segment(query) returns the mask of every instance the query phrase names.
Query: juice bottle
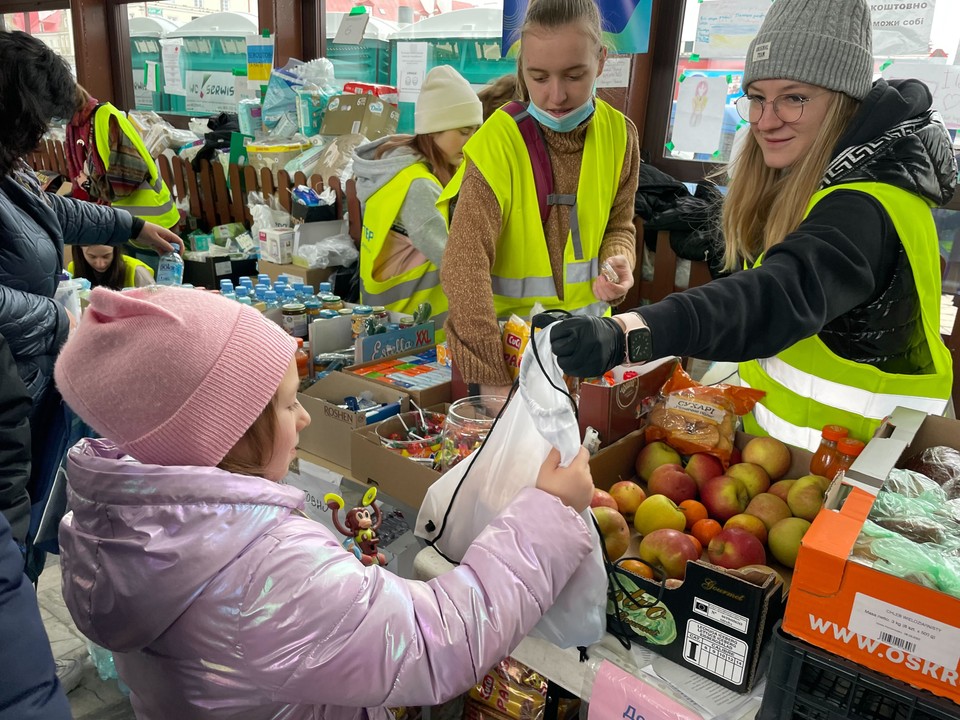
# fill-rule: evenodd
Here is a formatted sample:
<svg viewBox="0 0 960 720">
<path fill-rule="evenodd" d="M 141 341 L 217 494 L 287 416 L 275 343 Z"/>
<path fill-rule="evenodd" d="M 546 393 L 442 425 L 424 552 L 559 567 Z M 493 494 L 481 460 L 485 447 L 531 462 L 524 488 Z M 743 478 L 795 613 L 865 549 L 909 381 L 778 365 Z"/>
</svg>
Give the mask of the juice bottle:
<svg viewBox="0 0 960 720">
<path fill-rule="evenodd" d="M 851 438 L 844 438 L 837 442 L 837 461 L 834 473 L 848 470 L 865 447 L 865 443 L 861 441 Z"/>
<path fill-rule="evenodd" d="M 308 377 L 309 371 L 309 355 L 304 348 L 304 342 L 302 338 L 297 338 L 297 349 L 295 353 L 295 358 L 297 366 L 298 374 L 301 383 Z"/>
<path fill-rule="evenodd" d="M 836 472 L 837 448 L 837 443 L 848 435 L 848 429 L 838 425 L 827 425 L 823 427 L 821 444 L 811 460 L 810 473 L 831 479 Z"/>
</svg>

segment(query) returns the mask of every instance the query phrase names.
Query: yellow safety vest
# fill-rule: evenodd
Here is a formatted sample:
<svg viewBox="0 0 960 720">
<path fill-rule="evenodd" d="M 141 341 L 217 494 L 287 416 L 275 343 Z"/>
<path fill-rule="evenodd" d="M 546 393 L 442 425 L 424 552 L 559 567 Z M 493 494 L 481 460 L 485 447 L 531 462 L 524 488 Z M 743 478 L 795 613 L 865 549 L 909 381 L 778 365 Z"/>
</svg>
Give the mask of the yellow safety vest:
<svg viewBox="0 0 960 720">
<path fill-rule="evenodd" d="M 147 150 L 138 132 L 130 123 L 122 112 L 109 103 L 104 103 L 96 111 L 94 119 L 95 135 L 95 144 L 105 169 L 109 170 L 110 146 L 110 119 L 115 118 L 120 130 L 134 145 L 148 168 L 149 179 L 143 182 L 140 187 L 127 196 L 114 201 L 110 204 L 116 208 L 122 208 L 134 216 L 169 229 L 176 226 L 180 219 L 179 212 L 173 202 L 168 188 L 160 176 L 155 162 Z"/>
<path fill-rule="evenodd" d="M 828 188 L 815 194 L 808 205 L 807 213 L 825 196 L 836 190 L 854 190 L 874 196 L 888 213 L 906 251 L 919 295 L 922 325 L 935 368 L 933 374 L 894 374 L 837 356 L 816 336 L 802 340 L 773 357 L 740 363 L 739 371 L 742 384 L 764 390 L 768 393 L 744 420 L 745 431 L 757 435 L 771 435 L 787 443 L 814 451 L 818 446 L 823 425 L 836 424 L 849 428 L 851 436 L 866 442 L 884 419 L 899 405 L 938 415 L 944 413 L 952 386 L 952 359 L 941 338 L 939 327 L 941 284 L 937 235 L 929 206 L 925 200 L 905 190 L 884 183 L 858 182 Z"/>
<path fill-rule="evenodd" d="M 550 262 L 530 157 L 515 119 L 502 110 L 495 111 L 465 146 L 464 154 L 479 170 L 495 194 L 501 209 L 503 224 L 491 273 L 495 309 L 498 319 L 505 320 L 512 314 L 527 318 L 538 301 L 546 309 L 560 308 L 576 314 L 602 315 L 610 312 L 609 305 L 593 296 L 592 283 L 599 273 L 599 251 L 618 189 L 627 145 L 626 121 L 622 114 L 598 98 L 595 112 L 587 131 L 576 196 L 551 195 L 547 202 L 552 205 L 571 205 L 570 230 L 564 252 L 563 301 L 559 298 Z M 444 210 L 460 190 L 465 163 L 443 191 L 437 205 Z"/>
<path fill-rule="evenodd" d="M 124 270 L 123 287 L 126 288 L 136 287 L 136 269 L 140 267 L 144 268 L 150 273 L 151 277 L 154 276 L 154 271 L 150 266 L 134 258 L 125 255 L 121 257 L 124 264 Z M 72 260 L 68 266 L 67 271 L 73 276 L 75 272 L 75 264 Z M 120 252 L 120 248 L 114 248 L 114 252 Z"/>
<path fill-rule="evenodd" d="M 374 277 L 373 270 L 386 244 L 391 228 L 396 221 L 410 185 L 414 180 L 423 179 L 442 185 L 423 162 L 417 162 L 405 168 L 368 198 L 362 214 L 362 234 L 360 256 L 360 279 L 362 301 L 368 305 L 381 305 L 392 311 L 412 315 L 421 303 L 428 302 L 432 307 L 432 314 L 438 333 L 442 332 L 448 309 L 448 303 L 440 285 L 438 267 L 428 260 L 422 264 L 394 277 L 379 280 Z"/>
</svg>

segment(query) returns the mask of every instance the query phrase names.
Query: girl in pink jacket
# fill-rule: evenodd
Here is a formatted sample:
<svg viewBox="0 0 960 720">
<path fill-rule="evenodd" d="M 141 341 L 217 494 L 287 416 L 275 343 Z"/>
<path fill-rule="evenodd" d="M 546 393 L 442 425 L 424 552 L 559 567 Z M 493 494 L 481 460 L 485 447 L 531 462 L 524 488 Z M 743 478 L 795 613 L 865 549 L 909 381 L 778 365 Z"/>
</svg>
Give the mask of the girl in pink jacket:
<svg viewBox="0 0 960 720">
<path fill-rule="evenodd" d="M 457 568 L 429 582 L 407 581 L 379 567 L 365 567 L 324 527 L 303 516 L 304 492 L 279 483 L 296 451 L 298 434 L 311 420 L 296 399 L 298 381 L 292 340 L 253 309 L 201 291 L 158 286 L 119 293 L 96 287 L 82 322 L 59 356 L 54 377 L 67 403 L 105 439 L 82 441 L 68 453 L 69 513 L 60 525 L 64 597 L 78 628 L 94 642 L 113 651 L 138 718 L 324 719 L 388 718 L 387 706 L 436 704 L 464 692 L 529 632 L 591 549 L 591 534 L 577 513 L 587 506 L 593 490 L 585 450 L 569 468 L 559 468 L 556 453 L 543 465 L 536 488 L 526 488 L 478 538 Z"/>
</svg>

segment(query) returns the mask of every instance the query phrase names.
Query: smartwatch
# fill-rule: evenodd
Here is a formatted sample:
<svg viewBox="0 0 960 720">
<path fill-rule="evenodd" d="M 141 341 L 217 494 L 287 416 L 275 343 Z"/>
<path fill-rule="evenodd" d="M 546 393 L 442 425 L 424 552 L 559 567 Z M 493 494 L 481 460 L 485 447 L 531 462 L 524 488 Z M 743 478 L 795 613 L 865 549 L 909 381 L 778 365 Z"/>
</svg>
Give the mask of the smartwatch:
<svg viewBox="0 0 960 720">
<path fill-rule="evenodd" d="M 647 327 L 640 327 L 629 330 L 626 336 L 627 359 L 629 363 L 634 364 L 646 362 L 650 360 L 653 355 L 651 330 Z"/>
</svg>

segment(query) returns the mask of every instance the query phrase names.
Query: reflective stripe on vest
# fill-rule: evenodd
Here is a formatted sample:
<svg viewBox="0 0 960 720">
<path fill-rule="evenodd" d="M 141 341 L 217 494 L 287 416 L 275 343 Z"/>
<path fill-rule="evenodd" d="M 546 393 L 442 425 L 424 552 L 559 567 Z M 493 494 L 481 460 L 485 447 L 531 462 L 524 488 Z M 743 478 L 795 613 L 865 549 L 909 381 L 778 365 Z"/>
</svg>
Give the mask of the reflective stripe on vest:
<svg viewBox="0 0 960 720">
<path fill-rule="evenodd" d="M 366 200 L 362 215 L 363 226 L 360 253 L 360 272 L 361 296 L 364 303 L 370 305 L 381 305 L 393 311 L 412 315 L 421 303 L 428 302 L 432 305 L 432 316 L 438 331 L 442 330 L 448 307 L 446 298 L 440 286 L 438 267 L 427 261 L 405 272 L 390 278 L 380 280 L 374 279 L 373 272 L 390 236 L 391 229 L 395 223 L 412 181 L 422 179 L 441 185 L 423 162 L 416 162 L 402 170 Z"/>
<path fill-rule="evenodd" d="M 134 145 L 147 167 L 149 176 L 139 187 L 127 196 L 110 202 L 113 207 L 124 209 L 132 215 L 167 228 L 173 228 L 179 221 L 180 215 L 172 200 L 169 190 L 160 176 L 155 162 L 150 155 L 139 134 L 123 113 L 109 103 L 104 103 L 96 110 L 94 118 L 95 144 L 105 169 L 109 170 L 110 148 L 110 119 L 114 118 L 120 131 Z"/>
<path fill-rule="evenodd" d="M 464 148 L 464 154 L 479 170 L 496 196 L 501 209 L 503 225 L 491 274 L 495 311 L 499 319 L 507 319 L 512 313 L 527 318 L 535 303 L 539 302 L 547 309 L 561 308 L 579 314 L 586 312 L 601 314 L 610 311 L 607 303 L 598 303 L 591 287 L 599 272 L 597 259 L 619 185 L 627 141 L 626 122 L 623 115 L 598 99 L 595 113 L 587 130 L 576 196 L 553 194 L 547 199 L 551 205 L 570 205 L 570 230 L 564 251 L 564 274 L 563 301 L 559 297 L 549 258 L 530 156 L 516 121 L 504 111 L 498 110 L 485 122 Z M 441 194 L 438 206 L 444 208 L 460 189 L 465 164 Z"/>
<path fill-rule="evenodd" d="M 881 203 L 890 217 L 907 254 L 919 295 L 922 326 L 936 372 L 931 374 L 888 374 L 875 367 L 841 358 L 835 354 L 816 336 L 802 340 L 773 357 L 741 363 L 739 369 L 742 384 L 764 390 L 767 394 L 750 415 L 744 418 L 745 429 L 752 434 L 770 434 L 790 444 L 814 450 L 819 444 L 821 428 L 827 424 L 838 424 L 848 428 L 852 437 L 867 441 L 884 418 L 898 406 L 909 407 L 931 414 L 942 414 L 950 396 L 952 381 L 952 359 L 941 338 L 939 328 L 940 294 L 939 250 L 936 231 L 928 204 L 921 198 L 904 190 L 882 183 L 852 183 L 823 190 L 814 195 L 807 208 L 807 214 L 820 199 L 835 190 L 853 190 L 869 194 Z"/>
</svg>

